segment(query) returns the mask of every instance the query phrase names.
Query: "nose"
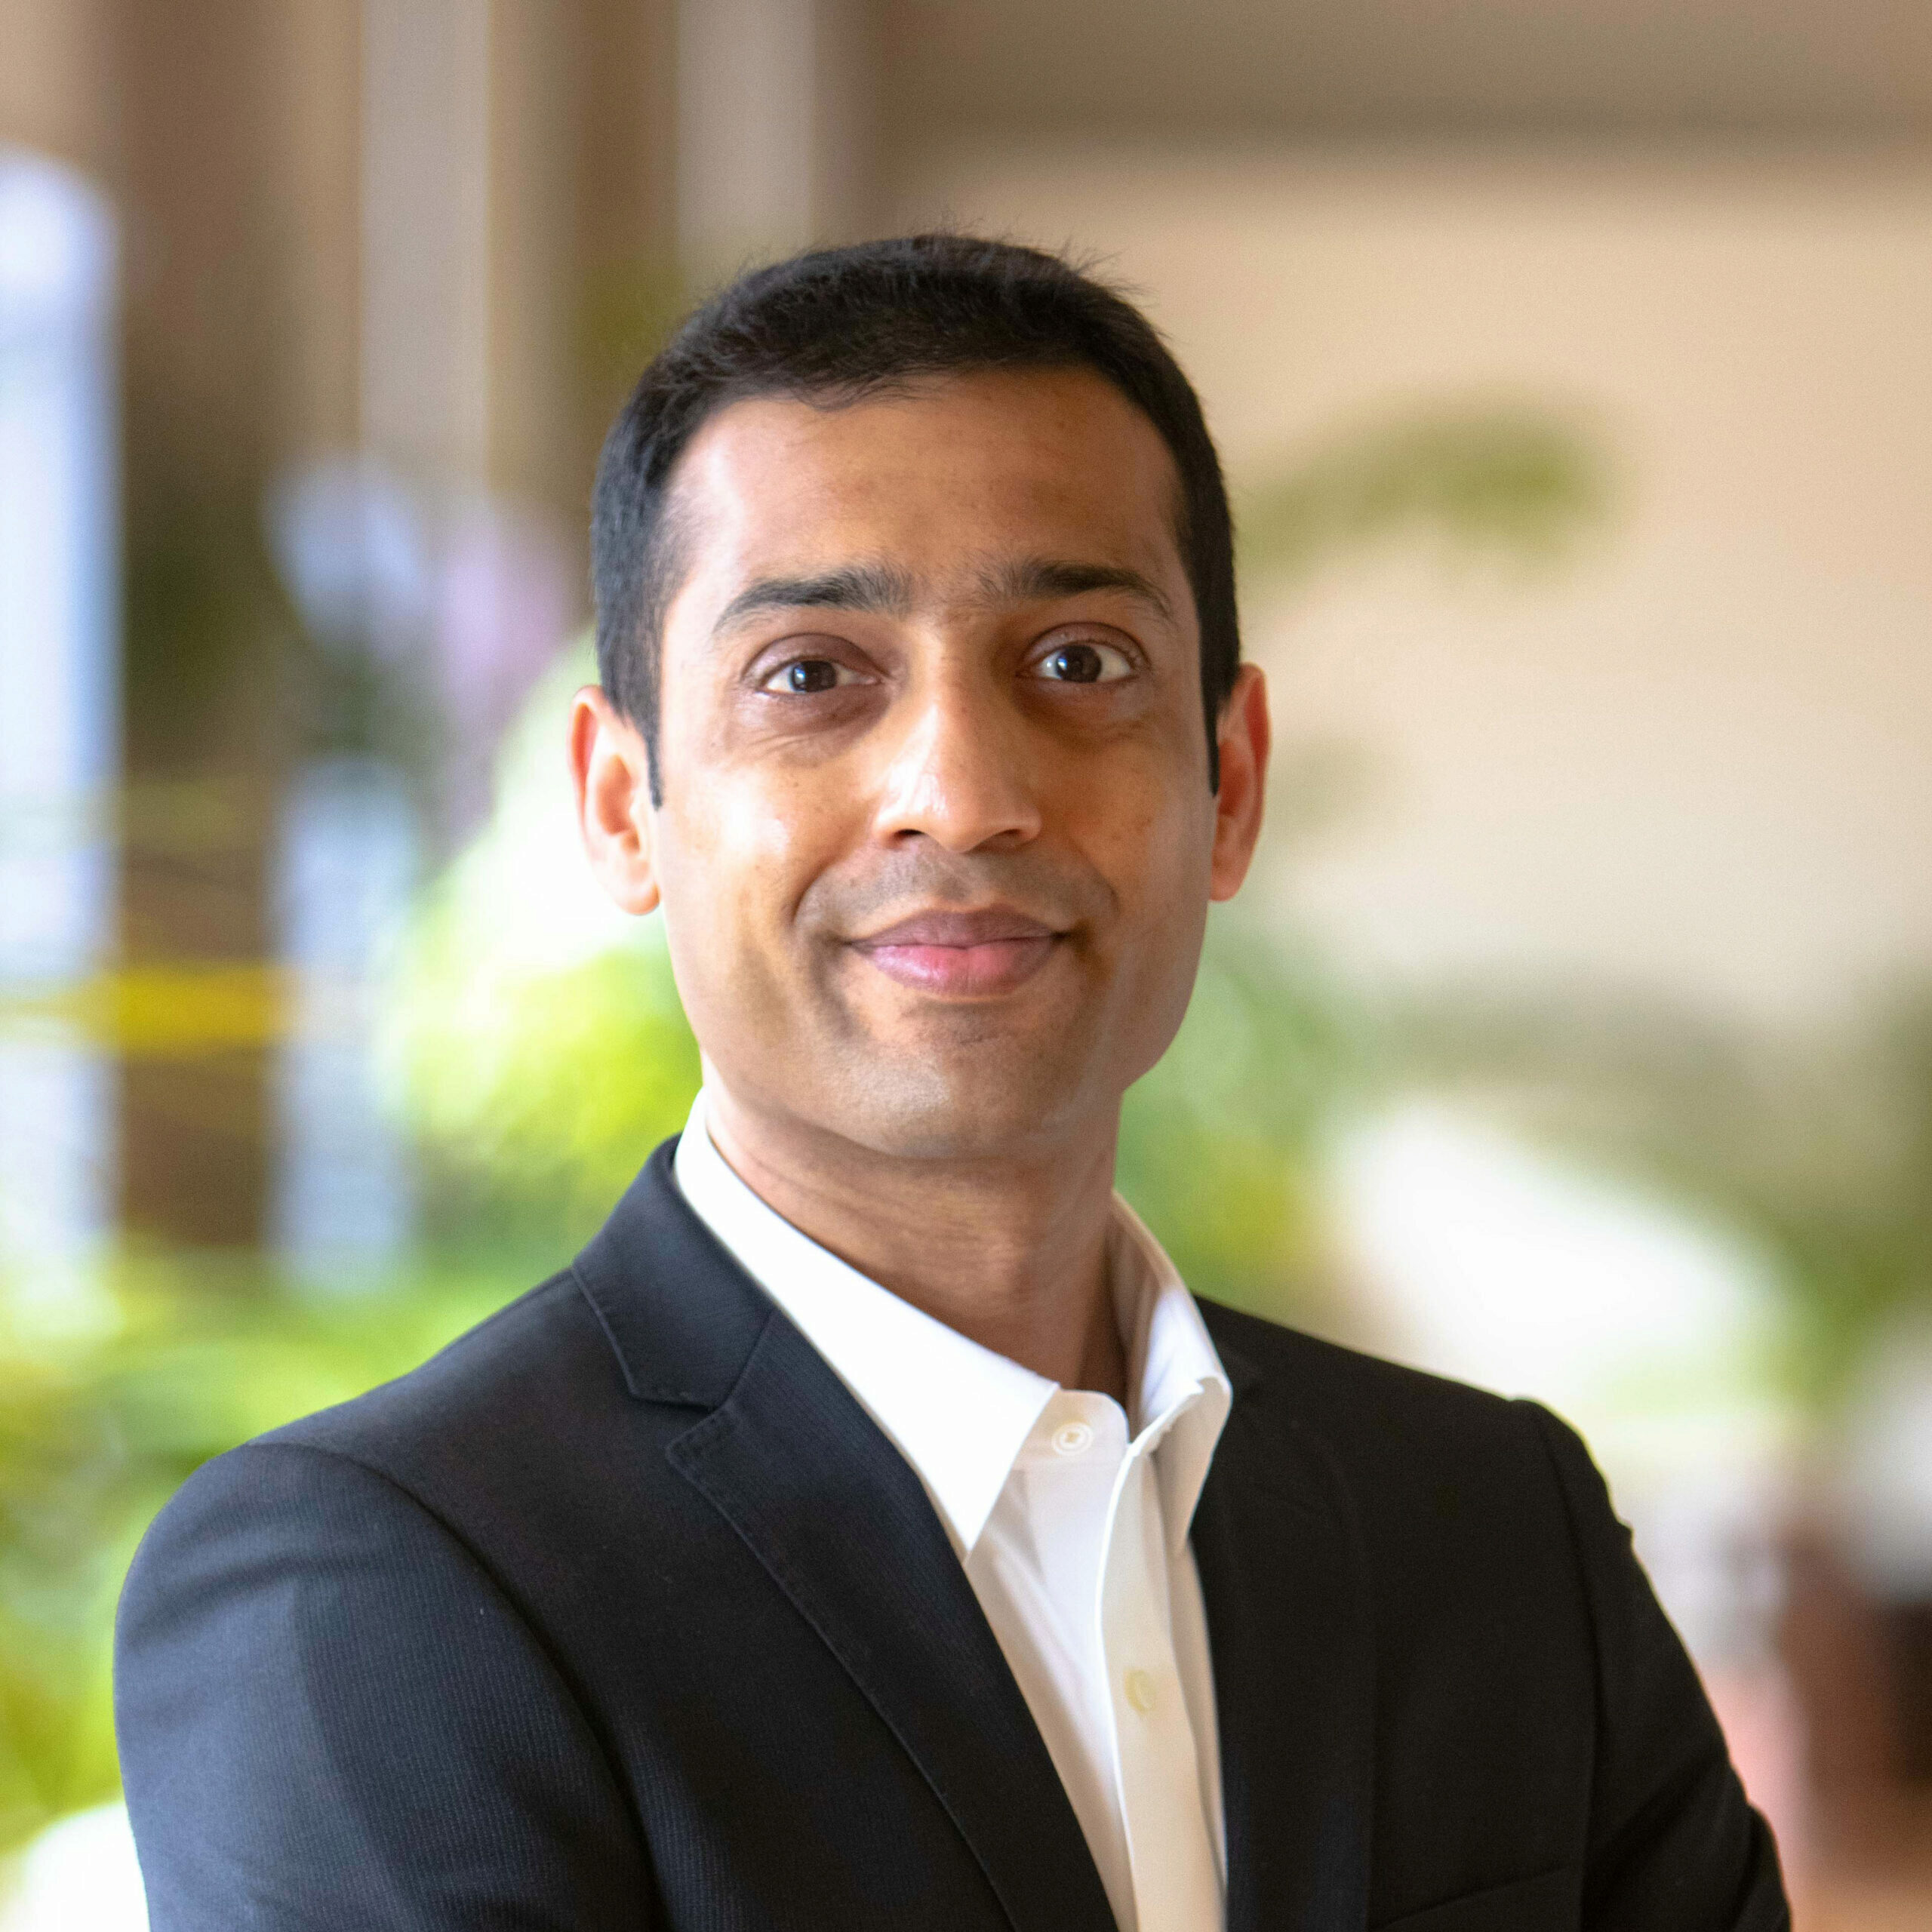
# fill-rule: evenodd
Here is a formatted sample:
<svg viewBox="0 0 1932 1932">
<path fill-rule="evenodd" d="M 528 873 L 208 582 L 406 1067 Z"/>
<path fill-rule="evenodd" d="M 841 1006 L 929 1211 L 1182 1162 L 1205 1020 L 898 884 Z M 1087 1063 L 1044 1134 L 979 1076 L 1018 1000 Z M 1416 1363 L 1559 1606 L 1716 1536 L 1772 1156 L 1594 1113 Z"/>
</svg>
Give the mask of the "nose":
<svg viewBox="0 0 1932 1932">
<path fill-rule="evenodd" d="M 1010 703 L 1003 703 L 997 673 L 961 671 L 934 681 L 907 706 L 906 723 L 884 772 L 875 830 L 883 841 L 893 842 L 923 837 L 955 854 L 1023 844 L 1039 833 L 1041 818 L 1024 724 Z"/>
</svg>

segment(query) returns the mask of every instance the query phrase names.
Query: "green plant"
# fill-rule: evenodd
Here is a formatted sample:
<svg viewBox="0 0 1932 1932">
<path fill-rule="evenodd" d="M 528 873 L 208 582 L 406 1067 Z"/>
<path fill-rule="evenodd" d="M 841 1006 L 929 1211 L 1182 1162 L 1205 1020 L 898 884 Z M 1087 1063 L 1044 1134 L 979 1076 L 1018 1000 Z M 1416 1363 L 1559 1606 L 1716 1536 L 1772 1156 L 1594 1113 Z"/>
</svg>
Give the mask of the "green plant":
<svg viewBox="0 0 1932 1932">
<path fill-rule="evenodd" d="M 1784 1302 L 1789 1387 L 1815 1414 L 1829 1414 L 1894 1323 L 1932 1308 L 1932 986 L 1905 992 L 1862 1017 L 1804 1032 L 1773 1032 L 1652 1003 L 1518 997 L 1507 1002 L 1442 996 L 1411 1010 L 1389 1032 L 1389 1056 L 1408 1081 L 1455 1087 L 1526 1130 L 1736 1227 L 1770 1261 Z"/>
<path fill-rule="evenodd" d="M 414 1365 L 523 1284 L 475 1271 L 411 1270 L 380 1293 L 325 1303 L 292 1298 L 260 1264 L 229 1265 L 223 1292 L 210 1292 L 205 1258 L 154 1256 L 125 1259 L 103 1303 L 106 1320 L 77 1332 L 50 1333 L 0 1322 L 0 1856 L 59 1817 L 111 1798 L 118 1787 L 111 1706 L 111 1623 L 122 1577 L 146 1523 L 181 1481 L 208 1457 L 297 1416 L 340 1401 Z"/>
<path fill-rule="evenodd" d="M 1314 1175 L 1320 1139 L 1362 1088 L 1373 1061 L 1356 1006 L 1291 940 L 1220 912 L 1212 919 L 1194 997 L 1175 1042 L 1161 1061 L 1129 1092 L 1123 1112 L 1117 1185 L 1167 1248 L 1183 1277 L 1198 1293 L 1280 1319 L 1306 1318 L 1324 1298 Z"/>
<path fill-rule="evenodd" d="M 1586 427 L 1545 408 L 1520 402 L 1435 404 L 1340 430 L 1268 480 L 1244 492 L 1238 505 L 1242 566 L 1246 571 L 1300 579 L 1361 550 L 1395 542 L 1423 543 L 1457 558 L 1484 555 L 1526 565 L 1549 564 L 1569 555 L 1582 537 L 1604 523 L 1615 500 L 1609 463 L 1597 437 Z"/>
</svg>

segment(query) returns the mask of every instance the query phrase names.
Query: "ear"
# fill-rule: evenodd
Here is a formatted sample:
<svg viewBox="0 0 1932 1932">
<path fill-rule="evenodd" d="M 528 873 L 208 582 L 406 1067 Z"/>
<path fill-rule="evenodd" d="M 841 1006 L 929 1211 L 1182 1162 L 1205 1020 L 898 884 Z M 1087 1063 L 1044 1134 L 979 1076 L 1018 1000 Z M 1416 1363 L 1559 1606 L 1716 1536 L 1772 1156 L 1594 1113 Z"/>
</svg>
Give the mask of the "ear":
<svg viewBox="0 0 1932 1932">
<path fill-rule="evenodd" d="M 1251 663 L 1241 666 L 1233 688 L 1223 707 L 1217 727 L 1220 774 L 1211 869 L 1210 897 L 1217 902 L 1228 900 L 1238 890 L 1247 872 L 1261 829 L 1272 734 L 1263 674 L 1259 666 Z"/>
<path fill-rule="evenodd" d="M 660 897 L 655 868 L 648 756 L 641 734 L 595 685 L 579 690 L 572 701 L 568 748 L 580 831 L 592 872 L 612 900 L 626 911 L 640 916 L 656 909 Z"/>
</svg>

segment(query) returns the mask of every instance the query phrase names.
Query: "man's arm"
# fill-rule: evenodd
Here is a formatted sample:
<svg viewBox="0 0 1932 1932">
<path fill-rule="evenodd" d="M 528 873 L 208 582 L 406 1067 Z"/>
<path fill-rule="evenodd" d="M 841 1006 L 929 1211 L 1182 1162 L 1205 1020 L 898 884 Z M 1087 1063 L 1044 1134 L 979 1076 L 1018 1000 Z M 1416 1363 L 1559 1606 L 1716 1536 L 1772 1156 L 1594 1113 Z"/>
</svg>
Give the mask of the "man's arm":
<svg viewBox="0 0 1932 1932">
<path fill-rule="evenodd" d="M 158 1518 L 135 1561 L 122 1597 L 117 1633 L 116 1721 L 128 1801 L 155 1932 L 438 1931 L 513 1927 L 519 1932 L 640 1932 L 653 1921 L 653 1887 L 637 1830 L 605 1754 L 555 1666 L 483 1567 L 451 1533 L 404 1491 L 349 1459 L 300 1444 L 265 1443 L 235 1451 L 201 1470 Z"/>
<path fill-rule="evenodd" d="M 1634 1555 L 1629 1530 L 1616 1518 L 1603 1480 L 1578 1436 L 1546 1410 L 1526 1402 L 1541 1429 L 1564 1495 L 1594 1623 L 1598 1668 L 1598 1746 L 1582 1914 L 1586 1932 L 1777 1932 L 1790 1924 L 1774 1844 L 1762 1818 L 1749 1806 L 1696 1672 Z"/>
</svg>

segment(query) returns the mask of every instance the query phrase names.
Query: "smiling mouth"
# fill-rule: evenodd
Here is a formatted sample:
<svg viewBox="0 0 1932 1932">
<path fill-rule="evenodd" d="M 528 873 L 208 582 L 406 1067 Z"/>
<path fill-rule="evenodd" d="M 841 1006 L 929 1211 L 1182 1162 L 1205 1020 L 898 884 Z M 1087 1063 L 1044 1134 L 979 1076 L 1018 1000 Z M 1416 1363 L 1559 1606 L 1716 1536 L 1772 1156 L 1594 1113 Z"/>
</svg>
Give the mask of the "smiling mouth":
<svg viewBox="0 0 1932 1932">
<path fill-rule="evenodd" d="M 848 943 L 872 965 L 898 983 L 931 995 L 981 997 L 1011 992 L 1031 978 L 1044 963 L 1063 934 L 1036 920 L 1003 908 L 973 912 L 928 912 L 909 918 L 873 934 Z"/>
</svg>

